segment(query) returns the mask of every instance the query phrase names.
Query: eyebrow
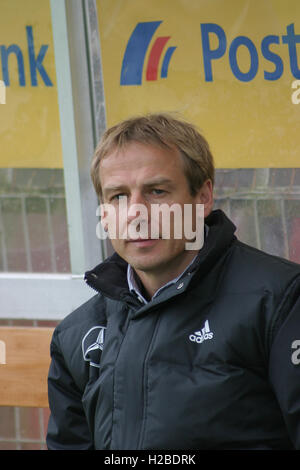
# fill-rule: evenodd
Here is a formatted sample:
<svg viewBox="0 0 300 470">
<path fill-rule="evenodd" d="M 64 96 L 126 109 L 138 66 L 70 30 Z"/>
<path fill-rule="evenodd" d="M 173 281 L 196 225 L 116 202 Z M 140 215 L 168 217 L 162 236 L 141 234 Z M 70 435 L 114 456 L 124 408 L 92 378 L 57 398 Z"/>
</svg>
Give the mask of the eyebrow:
<svg viewBox="0 0 300 470">
<path fill-rule="evenodd" d="M 143 187 L 147 188 L 149 187 L 153 187 L 153 186 L 165 184 L 170 186 L 174 186 L 173 182 L 170 179 L 162 177 L 157 177 L 159 178 L 154 178 L 143 183 Z M 107 195 L 112 192 L 117 191 L 122 191 L 128 188 L 127 187 L 126 185 L 114 185 L 112 186 L 106 186 L 103 190 L 103 195 Z"/>
<path fill-rule="evenodd" d="M 104 188 L 103 189 L 103 194 L 106 194 L 112 192 L 121 190 L 126 189 L 126 186 L 124 185 L 118 185 L 116 186 L 108 186 Z"/>
<path fill-rule="evenodd" d="M 164 184 L 173 185 L 173 181 L 167 178 L 161 177 L 157 177 L 150 180 L 149 180 L 145 183 L 142 185 L 146 187 L 150 187 L 152 186 Z"/>
</svg>

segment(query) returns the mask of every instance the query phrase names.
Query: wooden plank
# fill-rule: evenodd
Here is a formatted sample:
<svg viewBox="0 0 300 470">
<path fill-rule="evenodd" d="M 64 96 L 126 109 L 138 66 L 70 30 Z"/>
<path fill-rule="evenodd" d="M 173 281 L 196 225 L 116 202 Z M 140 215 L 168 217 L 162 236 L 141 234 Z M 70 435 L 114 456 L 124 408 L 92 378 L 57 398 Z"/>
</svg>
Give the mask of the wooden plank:
<svg viewBox="0 0 300 470">
<path fill-rule="evenodd" d="M 50 343 L 54 328 L 36 327 L 0 327 L 0 406 L 17 406 L 48 407 L 47 384 L 47 379 L 50 362 Z"/>
</svg>

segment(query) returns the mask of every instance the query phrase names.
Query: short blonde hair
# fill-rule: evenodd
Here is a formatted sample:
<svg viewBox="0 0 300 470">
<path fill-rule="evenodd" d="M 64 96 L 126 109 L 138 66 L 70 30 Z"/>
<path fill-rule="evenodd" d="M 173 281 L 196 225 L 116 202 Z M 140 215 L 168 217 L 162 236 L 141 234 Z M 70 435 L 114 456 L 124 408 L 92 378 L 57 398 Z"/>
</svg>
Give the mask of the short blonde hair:
<svg viewBox="0 0 300 470">
<path fill-rule="evenodd" d="M 91 177 L 97 195 L 101 198 L 102 192 L 100 178 L 100 163 L 102 159 L 114 150 L 122 148 L 131 142 L 137 142 L 145 144 L 168 148 L 176 147 L 179 151 L 183 159 L 183 163 L 184 173 L 188 181 L 190 192 L 194 196 L 202 186 L 205 181 L 209 178 L 214 184 L 214 161 L 208 144 L 206 140 L 198 131 L 195 126 L 187 122 L 178 119 L 168 114 L 150 114 L 145 116 L 130 118 L 106 130 L 102 136 L 94 154 L 91 165 Z"/>
</svg>

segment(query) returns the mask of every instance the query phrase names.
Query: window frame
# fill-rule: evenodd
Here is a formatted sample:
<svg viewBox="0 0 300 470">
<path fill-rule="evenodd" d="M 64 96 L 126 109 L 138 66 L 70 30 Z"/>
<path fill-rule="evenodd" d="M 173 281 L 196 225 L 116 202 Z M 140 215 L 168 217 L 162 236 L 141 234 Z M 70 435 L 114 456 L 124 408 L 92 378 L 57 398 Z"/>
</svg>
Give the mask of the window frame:
<svg viewBox="0 0 300 470">
<path fill-rule="evenodd" d="M 105 107 L 101 64 L 100 43 L 95 0 L 49 0 L 50 2 L 55 61 L 61 137 L 68 232 L 71 273 L 65 274 L 54 273 L 4 272 L 0 273 L 0 296 L 3 301 L 0 315 L 0 319 L 15 319 L 60 320 L 96 293 L 83 282 L 84 272 L 103 261 L 107 255 L 108 242 L 97 239 L 96 232 L 97 219 L 96 212 L 99 203 L 90 179 L 90 163 L 98 139 L 105 128 Z M 98 34 L 99 44 L 92 44 L 92 37 Z"/>
</svg>

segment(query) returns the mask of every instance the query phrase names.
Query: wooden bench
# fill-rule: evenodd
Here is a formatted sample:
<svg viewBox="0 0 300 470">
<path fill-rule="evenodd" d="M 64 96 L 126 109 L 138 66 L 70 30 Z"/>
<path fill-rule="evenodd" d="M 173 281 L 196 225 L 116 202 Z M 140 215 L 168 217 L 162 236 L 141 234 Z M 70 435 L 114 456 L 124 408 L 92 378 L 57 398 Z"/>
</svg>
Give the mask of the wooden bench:
<svg viewBox="0 0 300 470">
<path fill-rule="evenodd" d="M 47 383 L 47 379 L 50 362 L 50 343 L 54 328 L 38 327 L 0 327 L 0 406 L 37 407 L 48 407 Z"/>
</svg>

